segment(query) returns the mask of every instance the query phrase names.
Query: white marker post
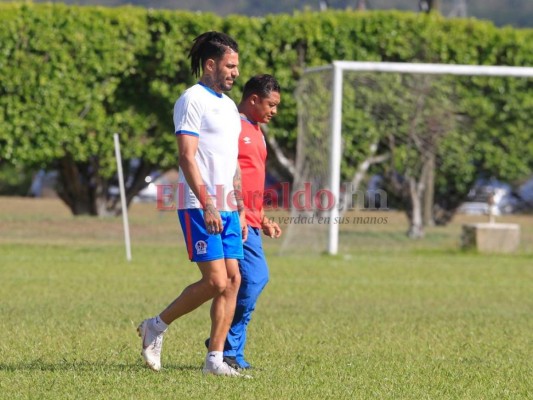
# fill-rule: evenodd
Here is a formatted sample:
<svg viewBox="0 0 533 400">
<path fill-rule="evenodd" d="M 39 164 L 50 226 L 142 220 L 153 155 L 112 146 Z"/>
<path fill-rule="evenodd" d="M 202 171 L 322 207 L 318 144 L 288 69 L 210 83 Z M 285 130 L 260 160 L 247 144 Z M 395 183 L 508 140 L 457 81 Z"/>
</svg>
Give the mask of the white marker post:
<svg viewBox="0 0 533 400">
<path fill-rule="evenodd" d="M 132 258 L 131 253 L 130 236 L 127 209 L 125 190 L 123 174 L 121 155 L 120 148 L 119 135 L 115 132 L 114 137 L 115 152 L 117 164 L 118 177 L 120 193 L 123 221 L 125 241 L 126 253 L 126 257 L 127 261 L 131 261 Z"/>
</svg>

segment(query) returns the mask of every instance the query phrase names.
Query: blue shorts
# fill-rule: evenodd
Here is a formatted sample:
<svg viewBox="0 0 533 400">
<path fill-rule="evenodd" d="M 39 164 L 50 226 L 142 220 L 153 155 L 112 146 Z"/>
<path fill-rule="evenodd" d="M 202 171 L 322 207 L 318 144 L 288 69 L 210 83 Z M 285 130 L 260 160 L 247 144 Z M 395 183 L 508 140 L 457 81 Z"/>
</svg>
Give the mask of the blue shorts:
<svg viewBox="0 0 533 400">
<path fill-rule="evenodd" d="M 202 262 L 220 259 L 243 259 L 243 249 L 242 234 L 240 225 L 239 216 L 237 211 L 220 211 L 220 215 L 223 223 L 223 231 L 219 234 L 209 234 L 205 226 L 204 213 L 202 209 L 179 209 L 178 214 L 183 232 L 188 253 L 189 260 L 196 262 Z"/>
</svg>

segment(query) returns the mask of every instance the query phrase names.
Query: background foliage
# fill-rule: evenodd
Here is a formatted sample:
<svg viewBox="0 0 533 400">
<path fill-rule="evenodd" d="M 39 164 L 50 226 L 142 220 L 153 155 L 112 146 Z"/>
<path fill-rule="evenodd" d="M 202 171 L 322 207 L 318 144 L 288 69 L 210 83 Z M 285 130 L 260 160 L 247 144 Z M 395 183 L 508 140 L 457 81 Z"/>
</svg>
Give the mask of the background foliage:
<svg viewBox="0 0 533 400">
<path fill-rule="evenodd" d="M 205 30 L 224 30 L 240 42 L 241 77 L 230 95 L 238 102 L 242 86 L 255 73 L 271 73 L 277 77 L 283 89 L 282 111 L 273 122 L 270 131 L 290 157 L 294 157 L 297 116 L 296 103 L 293 94 L 304 67 L 326 64 L 336 59 L 385 61 L 515 65 L 533 65 L 533 31 L 494 27 L 491 23 L 463 19 L 450 20 L 434 15 L 381 11 L 366 13 L 351 11 L 303 12 L 254 18 L 234 15 L 223 18 L 210 14 L 148 10 L 130 7 L 112 9 L 89 7 L 71 7 L 62 5 L 0 4 L 0 165 L 8 163 L 29 168 L 60 168 L 64 199 L 75 213 L 97 213 L 117 206 L 103 197 L 115 170 L 111 134 L 120 131 L 125 160 L 140 158 L 143 164 L 138 178 L 154 167 L 166 169 L 177 164 L 171 116 L 173 103 L 184 89 L 195 81 L 191 75 L 187 54 L 192 39 Z M 476 120 L 480 133 L 491 127 L 482 145 L 475 148 L 485 162 L 479 165 L 488 172 L 514 179 L 532 169 L 533 147 L 524 144 L 530 132 L 524 122 L 531 113 L 532 92 L 511 85 L 497 88 L 496 103 L 490 100 L 486 85 L 482 84 L 471 95 L 472 107 L 481 107 Z M 519 121 L 507 137 L 502 140 L 499 129 L 509 121 Z M 130 200 L 143 183 L 134 179 L 128 194 Z M 488 157 L 493 153 L 506 155 L 506 168 L 500 169 L 500 158 Z M 513 101 L 516 106 L 511 113 L 506 113 L 507 103 Z"/>
</svg>

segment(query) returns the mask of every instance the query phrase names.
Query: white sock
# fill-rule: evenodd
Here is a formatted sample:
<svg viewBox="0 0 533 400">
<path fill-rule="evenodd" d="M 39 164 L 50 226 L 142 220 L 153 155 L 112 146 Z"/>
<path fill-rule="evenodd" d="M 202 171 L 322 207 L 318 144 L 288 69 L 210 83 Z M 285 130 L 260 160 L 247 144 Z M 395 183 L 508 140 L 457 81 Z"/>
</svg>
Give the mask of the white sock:
<svg viewBox="0 0 533 400">
<path fill-rule="evenodd" d="M 206 358 L 206 365 L 214 366 L 216 365 L 220 365 L 223 361 L 223 352 L 221 351 L 211 351 L 213 352 L 208 352 Z"/>
<path fill-rule="evenodd" d="M 164 321 L 163 322 L 159 316 L 157 316 L 152 319 L 152 324 L 154 328 L 158 333 L 162 333 L 165 332 L 168 327 L 168 326 Z"/>
</svg>

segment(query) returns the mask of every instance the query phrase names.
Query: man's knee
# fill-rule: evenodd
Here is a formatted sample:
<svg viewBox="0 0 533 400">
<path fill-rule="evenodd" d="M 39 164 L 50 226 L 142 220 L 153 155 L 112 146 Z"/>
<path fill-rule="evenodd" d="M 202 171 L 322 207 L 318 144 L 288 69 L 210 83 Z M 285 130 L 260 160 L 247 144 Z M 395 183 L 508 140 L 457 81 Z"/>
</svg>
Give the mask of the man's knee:
<svg viewBox="0 0 533 400">
<path fill-rule="evenodd" d="M 259 282 L 248 282 L 241 284 L 239 291 L 238 300 L 239 303 L 247 306 L 248 307 L 254 307 L 257 300 L 264 289 L 269 279 Z"/>
<path fill-rule="evenodd" d="M 237 272 L 228 277 L 228 287 L 230 287 L 234 289 L 238 289 L 240 287 L 241 283 L 241 276 L 240 272 L 237 271 Z"/>
<path fill-rule="evenodd" d="M 211 277 L 207 280 L 206 284 L 214 296 L 218 295 L 224 292 L 226 289 L 228 282 L 227 278 L 225 277 L 213 276 L 215 277 Z"/>
</svg>

